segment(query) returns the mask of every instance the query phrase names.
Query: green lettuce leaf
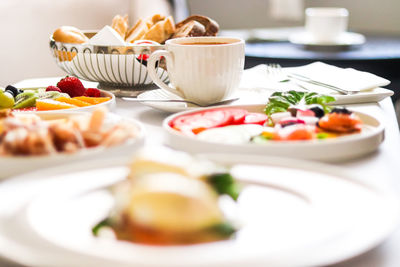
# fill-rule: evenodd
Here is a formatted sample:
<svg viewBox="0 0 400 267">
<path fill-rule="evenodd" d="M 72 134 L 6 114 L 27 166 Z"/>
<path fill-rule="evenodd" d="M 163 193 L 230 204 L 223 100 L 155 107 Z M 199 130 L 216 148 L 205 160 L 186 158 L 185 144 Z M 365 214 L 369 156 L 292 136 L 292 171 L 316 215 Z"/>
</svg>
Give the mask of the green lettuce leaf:
<svg viewBox="0 0 400 267">
<path fill-rule="evenodd" d="M 322 106 L 325 112 L 326 113 L 330 111 L 331 109 L 327 104 L 336 100 L 333 96 L 323 95 L 313 92 L 289 91 L 286 92 L 275 92 L 269 97 L 269 101 L 264 110 L 265 113 L 270 116 L 270 115 L 275 113 L 287 111 L 290 107 L 297 106 L 305 106 L 314 104 L 318 104 Z"/>
</svg>

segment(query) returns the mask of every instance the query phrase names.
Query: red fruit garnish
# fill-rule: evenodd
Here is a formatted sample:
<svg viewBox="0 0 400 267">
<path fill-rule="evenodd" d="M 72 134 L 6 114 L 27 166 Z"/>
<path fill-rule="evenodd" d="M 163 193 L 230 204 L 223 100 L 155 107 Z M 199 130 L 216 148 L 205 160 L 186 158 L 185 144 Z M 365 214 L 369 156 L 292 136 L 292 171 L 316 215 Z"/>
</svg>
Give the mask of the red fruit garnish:
<svg viewBox="0 0 400 267">
<path fill-rule="evenodd" d="M 260 113 L 250 113 L 246 115 L 244 120 L 244 124 L 255 124 L 264 125 L 264 123 L 268 120 L 268 116 L 266 114 Z"/>
<path fill-rule="evenodd" d="M 78 78 L 74 77 L 70 77 L 68 76 L 62 79 L 57 83 L 57 87 L 64 93 L 66 93 L 70 95 L 70 97 L 84 96 L 86 90 L 83 85 L 81 81 Z"/>
<path fill-rule="evenodd" d="M 100 97 L 101 95 L 101 91 L 99 89 L 95 88 L 87 88 L 84 94 L 84 96 L 91 97 Z"/>
<path fill-rule="evenodd" d="M 55 86 L 51 85 L 47 87 L 46 90 L 47 91 L 54 91 L 61 92 L 61 89 Z"/>
<path fill-rule="evenodd" d="M 142 54 L 136 57 L 138 58 L 136 59 L 140 60 L 147 61 L 149 57 L 150 56 L 146 54 Z"/>
</svg>

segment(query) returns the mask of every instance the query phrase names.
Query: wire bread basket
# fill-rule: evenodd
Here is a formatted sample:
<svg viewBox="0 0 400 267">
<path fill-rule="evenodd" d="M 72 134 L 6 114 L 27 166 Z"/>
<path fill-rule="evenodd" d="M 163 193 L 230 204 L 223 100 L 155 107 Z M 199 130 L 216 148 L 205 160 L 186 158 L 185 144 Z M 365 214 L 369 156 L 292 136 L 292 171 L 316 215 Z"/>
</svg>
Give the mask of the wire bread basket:
<svg viewBox="0 0 400 267">
<path fill-rule="evenodd" d="M 70 75 L 88 81 L 99 82 L 99 88 L 111 91 L 118 96 L 135 96 L 139 93 L 145 90 L 151 89 L 152 81 L 147 72 L 147 59 L 152 52 L 157 50 L 164 49 L 164 45 L 140 45 L 118 46 L 99 46 L 87 44 L 75 44 L 56 42 L 50 37 L 50 48 L 58 66 Z M 160 60 L 158 65 L 157 72 L 159 76 L 165 83 L 169 80 L 164 62 Z M 89 37 L 95 33 L 84 33 Z"/>
</svg>

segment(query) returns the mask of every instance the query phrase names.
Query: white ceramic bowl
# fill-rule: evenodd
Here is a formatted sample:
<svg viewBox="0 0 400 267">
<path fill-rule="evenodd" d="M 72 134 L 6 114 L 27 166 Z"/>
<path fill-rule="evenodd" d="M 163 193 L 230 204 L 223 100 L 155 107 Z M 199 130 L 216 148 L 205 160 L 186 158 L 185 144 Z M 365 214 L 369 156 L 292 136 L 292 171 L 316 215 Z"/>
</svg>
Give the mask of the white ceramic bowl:
<svg viewBox="0 0 400 267">
<path fill-rule="evenodd" d="M 136 138 L 129 139 L 128 141 L 123 144 L 106 148 L 102 147 L 83 149 L 76 153 L 66 154 L 68 153 L 61 153 L 49 155 L 37 156 L 0 156 L 0 179 L 4 179 L 16 175 L 32 171 L 64 164 L 72 162 L 76 162 L 93 159 L 101 159 L 124 155 L 128 157 L 144 144 L 144 138 L 145 134 L 143 125 L 139 122 L 135 120 L 126 118 L 110 113 L 107 113 L 106 124 L 111 125 L 119 121 L 125 121 L 133 125 L 138 129 Z M 75 112 L 59 111 L 60 112 L 42 113 L 38 113 L 37 115 L 44 119 L 58 119 L 73 116 L 79 114 L 88 116 L 91 114 L 84 112 L 79 113 Z"/>
<path fill-rule="evenodd" d="M 197 112 L 194 110 L 190 111 L 177 113 L 166 118 L 163 122 L 163 126 L 166 144 L 176 149 L 196 153 L 218 152 L 225 153 L 253 154 L 258 155 L 270 155 L 330 162 L 336 161 L 342 161 L 358 157 L 372 152 L 376 150 L 384 139 L 384 126 L 375 118 L 364 113 L 356 112 L 362 121 L 366 129 L 359 133 L 332 139 L 304 141 L 282 141 L 276 142 L 272 141 L 266 144 L 239 144 L 235 145 L 212 142 L 211 140 L 200 140 L 194 136 L 187 136 L 169 126 L 171 121 L 176 117 Z M 224 106 L 216 108 L 201 109 L 206 110 L 222 108 L 242 108 L 252 112 L 256 112 L 263 113 L 264 105 L 242 105 L 238 106 Z"/>
<path fill-rule="evenodd" d="M 152 79 L 148 76 L 146 62 L 141 55 L 148 55 L 157 50 L 163 49 L 164 45 L 141 45 L 117 46 L 100 46 L 85 44 L 74 44 L 57 42 L 50 36 L 50 48 L 53 56 L 58 66 L 70 75 L 75 76 L 81 79 L 95 82 L 99 82 L 101 88 L 122 88 L 126 91 L 133 91 L 152 84 Z M 168 78 L 167 72 L 162 68 L 158 68 L 157 73 L 162 81 L 167 82 Z M 86 31 L 85 33 L 89 38 L 96 33 Z"/>
</svg>

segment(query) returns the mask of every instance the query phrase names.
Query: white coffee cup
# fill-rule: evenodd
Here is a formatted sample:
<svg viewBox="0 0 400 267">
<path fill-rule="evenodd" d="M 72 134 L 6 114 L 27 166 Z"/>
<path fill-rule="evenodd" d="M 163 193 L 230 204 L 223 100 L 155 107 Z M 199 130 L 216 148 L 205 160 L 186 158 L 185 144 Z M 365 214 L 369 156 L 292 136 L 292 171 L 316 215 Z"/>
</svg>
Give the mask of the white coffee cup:
<svg viewBox="0 0 400 267">
<path fill-rule="evenodd" d="M 316 42 L 327 43 L 333 43 L 338 41 L 342 33 L 347 32 L 349 14 L 348 10 L 344 8 L 324 7 L 313 7 L 311 8 L 307 8 L 305 12 L 306 16 L 305 21 L 305 28 L 306 30 Z"/>
<path fill-rule="evenodd" d="M 218 102 L 227 98 L 237 89 L 240 82 L 244 67 L 244 60 L 245 56 L 244 51 L 245 46 L 244 41 L 238 38 L 218 37 L 187 37 L 168 40 L 165 45 L 165 50 L 159 50 L 152 53 L 148 60 L 147 66 L 148 72 L 154 83 L 161 88 L 185 99 L 193 101 L 197 103 L 206 105 Z M 171 86 L 164 83 L 158 76 L 156 72 L 156 63 L 161 57 L 165 58 Z"/>
</svg>

